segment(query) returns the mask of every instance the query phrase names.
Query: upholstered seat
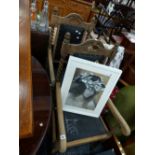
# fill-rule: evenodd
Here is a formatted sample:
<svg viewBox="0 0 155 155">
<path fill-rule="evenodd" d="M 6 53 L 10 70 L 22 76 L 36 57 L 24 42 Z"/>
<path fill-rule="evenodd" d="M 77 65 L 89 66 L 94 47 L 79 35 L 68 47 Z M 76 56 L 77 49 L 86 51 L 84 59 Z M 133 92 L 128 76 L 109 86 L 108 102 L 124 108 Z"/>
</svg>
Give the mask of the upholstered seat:
<svg viewBox="0 0 155 155">
<path fill-rule="evenodd" d="M 96 40 L 88 40 L 83 43 L 79 44 L 70 44 L 70 38 L 71 34 L 70 33 L 66 33 L 62 46 L 61 51 L 61 58 L 59 62 L 59 65 L 58 70 L 56 76 L 56 95 L 55 93 L 56 104 L 55 115 L 56 115 L 54 124 L 57 124 L 57 130 L 53 131 L 59 134 L 56 136 L 58 136 L 55 140 L 55 145 L 56 143 L 55 150 L 57 151 L 64 152 L 68 149 L 72 147 L 89 143 L 92 143 L 98 141 L 104 141 L 109 139 L 112 135 L 107 128 L 103 121 L 101 117 L 97 118 L 94 118 L 82 115 L 62 111 L 61 88 L 60 82 L 61 83 L 63 78 L 62 73 L 64 72 L 65 68 L 65 60 L 68 55 L 73 55 L 78 52 L 80 54 L 82 54 L 104 56 L 105 58 L 104 64 L 110 64 L 116 53 L 116 49 L 115 45 L 112 49 L 106 49 L 102 43 L 100 41 Z M 121 127 L 122 131 L 124 135 L 128 135 L 130 134 L 130 130 L 128 126 L 123 118 L 117 110 L 109 98 L 108 103 L 109 104 L 107 104 L 112 111 L 113 115 L 117 118 L 118 123 Z"/>
<path fill-rule="evenodd" d="M 97 135 L 101 135 L 101 136 L 107 132 L 108 131 L 102 120 L 97 118 L 85 116 L 77 114 L 66 112 L 62 112 L 64 113 L 65 129 L 66 127 L 67 142 L 71 142 L 80 139 L 82 139 L 95 136 Z"/>
</svg>

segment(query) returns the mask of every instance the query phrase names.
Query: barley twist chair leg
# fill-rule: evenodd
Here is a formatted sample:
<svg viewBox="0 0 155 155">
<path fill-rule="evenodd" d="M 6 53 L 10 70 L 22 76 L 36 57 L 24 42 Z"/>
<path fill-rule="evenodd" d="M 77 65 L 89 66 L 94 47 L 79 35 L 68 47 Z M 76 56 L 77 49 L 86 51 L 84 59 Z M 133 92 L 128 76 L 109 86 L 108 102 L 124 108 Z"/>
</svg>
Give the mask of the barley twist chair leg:
<svg viewBox="0 0 155 155">
<path fill-rule="evenodd" d="M 59 60 L 59 65 L 56 78 L 56 81 L 60 81 L 60 77 L 63 69 L 64 64 L 64 60 L 61 58 L 60 62 Z"/>
</svg>

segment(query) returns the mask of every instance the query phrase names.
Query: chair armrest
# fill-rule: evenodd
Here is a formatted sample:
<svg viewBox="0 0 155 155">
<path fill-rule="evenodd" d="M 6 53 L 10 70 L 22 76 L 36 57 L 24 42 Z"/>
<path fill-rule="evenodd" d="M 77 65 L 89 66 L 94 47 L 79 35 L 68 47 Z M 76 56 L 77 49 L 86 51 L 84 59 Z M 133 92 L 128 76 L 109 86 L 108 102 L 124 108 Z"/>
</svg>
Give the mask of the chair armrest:
<svg viewBox="0 0 155 155">
<path fill-rule="evenodd" d="M 113 103 L 111 99 L 108 99 L 108 103 L 107 104 L 109 108 L 112 113 L 112 114 L 115 118 L 117 122 L 118 122 L 121 127 L 122 134 L 126 136 L 129 136 L 131 132 L 131 130 L 129 126 L 125 120 L 117 109 L 116 107 Z"/>
<path fill-rule="evenodd" d="M 129 84 L 125 81 L 122 79 L 120 79 L 119 82 L 125 86 L 129 86 Z"/>
<path fill-rule="evenodd" d="M 51 48 L 48 48 L 48 64 L 49 68 L 50 80 L 52 87 L 55 83 L 55 77 L 53 64 L 53 60 Z"/>
<path fill-rule="evenodd" d="M 60 135 L 59 139 L 60 137 L 59 142 L 60 140 L 59 147 L 59 151 L 62 153 L 66 151 L 67 145 L 66 134 L 64 122 L 64 117 L 62 107 L 61 91 L 60 87 L 60 83 L 57 82 L 56 85 L 56 94 L 57 110 L 58 125 L 59 135 Z"/>
</svg>

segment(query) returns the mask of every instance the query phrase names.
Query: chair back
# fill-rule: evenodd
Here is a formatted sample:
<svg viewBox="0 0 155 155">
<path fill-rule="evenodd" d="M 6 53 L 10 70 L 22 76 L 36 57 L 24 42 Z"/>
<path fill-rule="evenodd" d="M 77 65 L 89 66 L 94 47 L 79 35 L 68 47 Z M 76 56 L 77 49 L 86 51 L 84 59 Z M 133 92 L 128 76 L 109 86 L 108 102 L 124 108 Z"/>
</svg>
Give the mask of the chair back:
<svg viewBox="0 0 155 155">
<path fill-rule="evenodd" d="M 112 61 L 116 54 L 117 49 L 115 45 L 112 49 L 109 49 L 105 48 L 102 42 L 98 40 L 89 39 L 82 43 L 78 44 L 70 44 L 70 39 L 71 35 L 70 33 L 66 33 L 64 39 L 61 50 L 61 59 L 60 59 L 57 73 L 56 78 L 57 81 L 60 81 L 60 79 L 64 66 L 65 61 L 67 56 L 70 55 L 76 56 L 89 60 L 96 58 L 95 59 L 94 61 L 98 61 L 102 56 L 103 58 L 104 59 L 100 62 L 103 64 L 109 65 L 111 61 Z"/>
<path fill-rule="evenodd" d="M 59 60 L 60 58 L 60 51 L 64 37 L 64 36 L 66 32 L 70 32 L 71 34 L 71 43 L 78 44 L 82 42 L 87 39 L 88 34 L 92 31 L 95 26 L 95 18 L 92 18 L 91 22 L 89 23 L 85 22 L 81 16 L 79 14 L 75 13 L 71 13 L 64 17 L 59 16 L 59 13 L 57 8 L 54 8 L 51 18 L 50 25 L 52 29 L 51 30 L 50 44 L 54 46 L 53 49 L 53 54 L 54 59 Z"/>
</svg>

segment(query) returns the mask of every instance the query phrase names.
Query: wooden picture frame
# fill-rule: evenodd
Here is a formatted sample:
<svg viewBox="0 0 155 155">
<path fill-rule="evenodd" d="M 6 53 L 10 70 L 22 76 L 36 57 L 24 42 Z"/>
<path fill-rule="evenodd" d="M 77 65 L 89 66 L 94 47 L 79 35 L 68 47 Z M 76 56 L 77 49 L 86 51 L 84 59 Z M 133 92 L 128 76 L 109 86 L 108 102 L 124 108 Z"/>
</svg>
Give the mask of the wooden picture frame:
<svg viewBox="0 0 155 155">
<path fill-rule="evenodd" d="M 70 56 L 69 59 L 66 70 L 63 80 L 61 90 L 62 102 L 63 106 L 63 110 L 66 111 L 79 114 L 95 117 L 99 117 L 101 112 L 107 101 L 120 76 L 122 72 L 121 70 L 100 64 L 92 62 L 72 56 Z"/>
</svg>

